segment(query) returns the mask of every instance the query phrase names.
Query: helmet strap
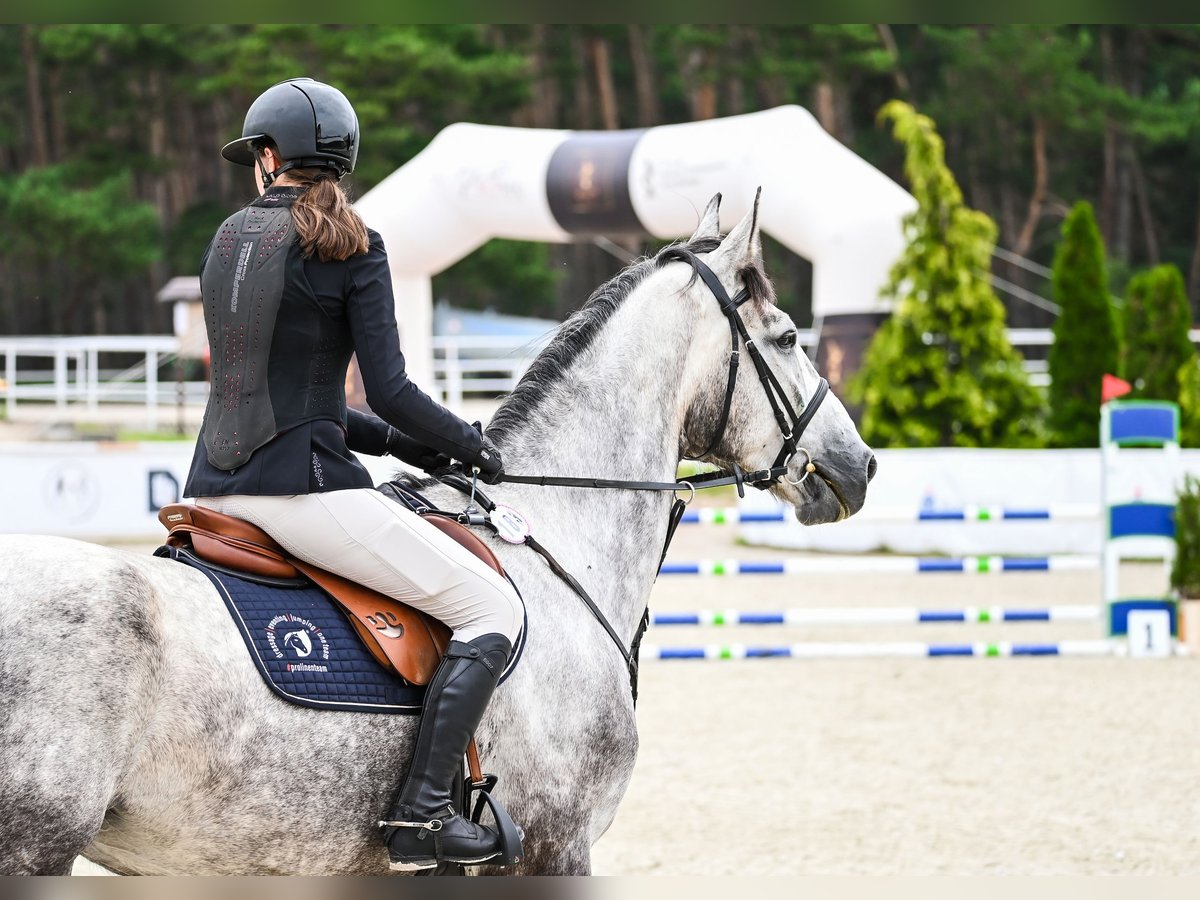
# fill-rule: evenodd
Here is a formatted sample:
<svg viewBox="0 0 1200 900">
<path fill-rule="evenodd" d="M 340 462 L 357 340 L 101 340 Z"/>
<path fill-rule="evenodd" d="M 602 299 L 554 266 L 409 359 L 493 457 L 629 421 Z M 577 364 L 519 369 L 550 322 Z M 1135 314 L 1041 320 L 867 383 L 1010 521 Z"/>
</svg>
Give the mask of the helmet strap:
<svg viewBox="0 0 1200 900">
<path fill-rule="evenodd" d="M 262 183 L 264 190 L 270 188 L 278 174 L 282 171 L 281 167 L 272 172 L 267 171 L 263 162 L 264 158 L 262 154 L 256 154 L 256 161 L 257 167 L 260 173 Z"/>
<path fill-rule="evenodd" d="M 271 173 L 267 173 L 260 161 L 259 167 L 261 172 L 264 189 L 269 188 L 278 177 L 289 170 L 297 168 L 312 168 L 316 167 L 332 169 L 336 175 L 335 181 L 340 181 L 345 174 L 343 170 L 337 166 L 322 158 L 300 158 L 287 161 L 278 167 Z"/>
</svg>

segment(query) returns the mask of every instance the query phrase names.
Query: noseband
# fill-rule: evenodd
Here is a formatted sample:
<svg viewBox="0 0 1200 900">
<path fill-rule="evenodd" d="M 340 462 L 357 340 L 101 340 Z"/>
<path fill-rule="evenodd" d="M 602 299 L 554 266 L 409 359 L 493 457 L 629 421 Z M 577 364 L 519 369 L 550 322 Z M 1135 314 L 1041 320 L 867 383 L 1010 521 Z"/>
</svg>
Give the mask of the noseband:
<svg viewBox="0 0 1200 900">
<path fill-rule="evenodd" d="M 801 413 L 797 414 L 780 383 L 749 334 L 737 309 L 750 298 L 749 288 L 744 287 L 732 300 L 719 279 L 703 261 L 692 258 L 697 272 L 713 294 L 730 326 L 731 346 L 726 389 L 721 413 L 711 441 L 700 457 L 706 456 L 716 448 L 724 436 L 736 383 L 740 357 L 738 346 L 739 336 L 744 344 L 764 389 L 783 438 L 783 444 L 769 472 L 768 484 L 779 477 L 786 477 L 788 465 L 797 452 L 804 452 L 806 459 L 805 473 L 796 481 L 787 480 L 794 485 L 802 483 L 814 469 L 812 457 L 808 450 L 798 446 L 798 440 L 814 416 L 829 390 L 828 380 L 821 376 L 818 386 L 807 404 L 800 403 Z M 779 469 L 783 470 L 780 475 L 772 474 Z M 750 481 L 756 486 L 762 486 L 760 482 Z"/>
</svg>

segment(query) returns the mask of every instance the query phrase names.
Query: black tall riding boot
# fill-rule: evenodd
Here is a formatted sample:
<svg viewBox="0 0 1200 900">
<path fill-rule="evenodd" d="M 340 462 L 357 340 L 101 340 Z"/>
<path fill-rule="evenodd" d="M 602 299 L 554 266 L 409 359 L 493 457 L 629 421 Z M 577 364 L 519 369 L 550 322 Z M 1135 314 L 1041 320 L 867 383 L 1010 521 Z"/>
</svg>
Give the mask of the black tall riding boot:
<svg viewBox="0 0 1200 900">
<path fill-rule="evenodd" d="M 451 792 L 454 778 L 461 769 L 463 757 L 512 651 L 511 643 L 505 636 L 492 632 L 465 643 L 452 640 L 428 687 L 411 763 L 385 827 L 384 839 L 389 848 L 391 869 L 403 871 L 436 867 L 439 862 L 467 864 L 484 862 L 500 852 L 498 833 L 471 821 L 454 808 Z"/>
</svg>

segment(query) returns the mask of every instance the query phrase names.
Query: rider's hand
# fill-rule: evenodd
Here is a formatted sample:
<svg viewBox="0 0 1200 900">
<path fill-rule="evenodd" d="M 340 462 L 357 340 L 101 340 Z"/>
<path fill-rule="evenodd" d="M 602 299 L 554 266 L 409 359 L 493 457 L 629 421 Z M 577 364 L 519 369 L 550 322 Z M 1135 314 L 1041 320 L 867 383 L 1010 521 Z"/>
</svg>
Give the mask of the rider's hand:
<svg viewBox="0 0 1200 900">
<path fill-rule="evenodd" d="M 479 468 L 479 479 L 489 484 L 496 484 L 503 472 L 503 465 L 501 453 L 494 443 L 483 434 L 480 422 L 472 423 L 480 433 L 482 446 L 477 457 L 468 464 L 469 469 Z"/>
<path fill-rule="evenodd" d="M 389 426 L 386 452 L 407 464 L 417 467 L 427 472 L 432 472 L 452 466 L 452 460 L 446 455 L 426 446 L 393 427 Z"/>
</svg>

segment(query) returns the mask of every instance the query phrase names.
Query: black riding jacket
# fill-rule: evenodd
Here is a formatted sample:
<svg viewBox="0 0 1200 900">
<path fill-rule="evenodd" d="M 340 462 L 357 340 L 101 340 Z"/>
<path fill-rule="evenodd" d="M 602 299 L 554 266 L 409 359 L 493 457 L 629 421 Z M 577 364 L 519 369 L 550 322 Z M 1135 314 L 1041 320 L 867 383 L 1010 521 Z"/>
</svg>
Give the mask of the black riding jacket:
<svg viewBox="0 0 1200 900">
<path fill-rule="evenodd" d="M 266 366 L 272 412 L 280 430 L 247 456 L 246 462 L 227 472 L 211 463 L 202 427 L 184 493 L 189 497 L 236 494 L 287 495 L 373 486 L 370 476 L 351 451 L 381 456 L 386 450 L 389 424 L 425 445 L 461 461 L 474 462 L 481 448 L 481 437 L 475 429 L 431 399 L 408 379 L 400 350 L 390 272 L 381 236 L 369 229 L 369 252 L 343 261 L 324 262 L 303 256 L 294 234 L 286 251 L 283 286 L 270 345 L 259 351 Z M 356 353 L 368 404 L 382 419 L 346 407 L 344 385 L 351 350 Z M 292 203 L 303 189 L 275 185 L 250 205 L 270 208 Z M 221 402 L 220 386 L 214 383 L 209 396 L 206 423 Z M 335 402 L 305 405 L 294 398 L 327 395 L 336 390 Z M 201 260 L 202 292 L 212 287 L 203 283 L 203 271 L 222 233 L 220 229 Z M 210 314 L 210 335 L 223 332 L 219 305 Z M 229 352 L 225 346 L 211 346 L 215 383 L 218 354 Z M 330 359 L 331 373 L 313 364 L 314 354 Z M 304 411 L 319 406 L 315 414 Z"/>
</svg>

